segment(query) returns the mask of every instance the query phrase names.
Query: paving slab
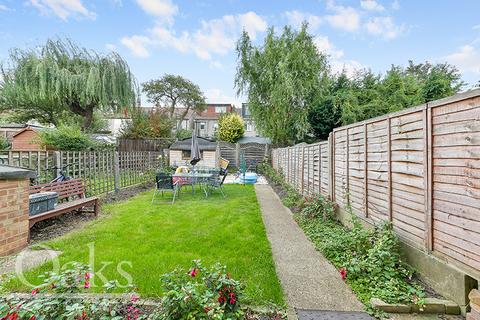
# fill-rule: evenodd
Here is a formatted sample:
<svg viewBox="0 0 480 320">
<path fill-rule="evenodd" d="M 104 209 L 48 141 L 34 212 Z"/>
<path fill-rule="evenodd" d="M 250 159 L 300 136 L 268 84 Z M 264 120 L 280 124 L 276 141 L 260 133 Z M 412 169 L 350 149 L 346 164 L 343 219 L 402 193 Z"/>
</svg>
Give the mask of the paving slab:
<svg viewBox="0 0 480 320">
<path fill-rule="evenodd" d="M 261 208 L 263 220 L 266 228 L 268 238 L 271 244 L 277 272 L 285 294 L 287 302 L 290 308 L 306 310 L 353 311 L 363 311 L 364 307 L 344 281 L 336 269 L 321 253 L 317 251 L 294 220 L 291 211 L 285 207 L 273 189 L 268 185 L 255 185 L 256 194 Z"/>
<path fill-rule="evenodd" d="M 308 310 L 298 309 L 297 312 L 297 316 L 299 320 L 375 320 L 371 316 L 364 312 L 333 311 L 313 310 Z"/>
</svg>

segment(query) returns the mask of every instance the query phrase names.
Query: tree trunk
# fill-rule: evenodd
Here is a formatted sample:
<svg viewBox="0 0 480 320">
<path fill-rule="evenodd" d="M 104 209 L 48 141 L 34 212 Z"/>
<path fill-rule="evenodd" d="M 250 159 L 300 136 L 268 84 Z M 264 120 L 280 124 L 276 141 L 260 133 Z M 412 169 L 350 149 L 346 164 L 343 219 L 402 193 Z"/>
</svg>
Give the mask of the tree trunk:
<svg viewBox="0 0 480 320">
<path fill-rule="evenodd" d="M 82 131 L 85 131 L 91 127 L 93 120 L 93 106 L 90 105 L 86 107 L 85 112 L 84 120 L 82 128 Z"/>
</svg>

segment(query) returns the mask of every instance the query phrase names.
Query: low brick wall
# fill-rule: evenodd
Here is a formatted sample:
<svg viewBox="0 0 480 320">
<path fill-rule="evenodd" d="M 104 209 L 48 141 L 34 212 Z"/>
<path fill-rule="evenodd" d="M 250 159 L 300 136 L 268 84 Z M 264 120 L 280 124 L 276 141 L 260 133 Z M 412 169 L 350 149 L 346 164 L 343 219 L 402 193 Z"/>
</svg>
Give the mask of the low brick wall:
<svg viewBox="0 0 480 320">
<path fill-rule="evenodd" d="M 28 193 L 29 180 L 24 178 L 18 179 L 0 179 L 0 256 L 5 256 L 19 251 L 27 246 L 29 230 L 28 217 L 29 196 Z"/>
</svg>

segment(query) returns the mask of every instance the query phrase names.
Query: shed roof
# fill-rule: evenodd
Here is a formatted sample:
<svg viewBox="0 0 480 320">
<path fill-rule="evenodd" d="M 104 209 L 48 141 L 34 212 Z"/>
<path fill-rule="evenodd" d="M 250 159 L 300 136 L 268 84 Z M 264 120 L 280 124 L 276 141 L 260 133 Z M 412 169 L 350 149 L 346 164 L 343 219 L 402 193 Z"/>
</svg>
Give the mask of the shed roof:
<svg viewBox="0 0 480 320">
<path fill-rule="evenodd" d="M 199 137 L 197 137 L 197 139 L 200 151 L 205 151 L 203 150 L 211 151 L 215 151 L 216 149 L 217 143 L 214 141 L 207 139 Z M 171 150 L 190 150 L 191 148 L 191 138 L 185 138 L 187 139 L 180 140 L 173 143 L 170 147 Z"/>
<path fill-rule="evenodd" d="M 14 137 L 19 135 L 26 131 L 30 131 L 39 132 L 45 130 L 45 128 L 41 127 L 35 127 L 29 126 L 15 133 L 13 136 Z"/>
</svg>

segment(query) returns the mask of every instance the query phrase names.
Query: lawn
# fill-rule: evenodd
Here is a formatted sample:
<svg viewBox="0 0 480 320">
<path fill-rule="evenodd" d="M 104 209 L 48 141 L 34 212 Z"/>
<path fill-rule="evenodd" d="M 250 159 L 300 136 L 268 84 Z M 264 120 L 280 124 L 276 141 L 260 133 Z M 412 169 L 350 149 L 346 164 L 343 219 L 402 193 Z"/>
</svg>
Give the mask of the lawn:
<svg viewBox="0 0 480 320">
<path fill-rule="evenodd" d="M 260 211 L 253 186 L 227 185 L 226 190 L 227 198 L 223 198 L 218 192 L 205 199 L 201 194 L 182 193 L 174 205 L 163 203 L 151 205 L 152 192 L 142 193 L 129 200 L 104 206 L 100 218 L 90 223 L 83 229 L 46 243 L 47 246 L 63 252 L 60 258 L 60 265 L 73 261 L 89 263 L 89 246 L 94 245 L 94 264 L 98 277 L 101 273 L 109 280 L 119 280 L 121 284 L 126 284 L 126 279 L 117 269 L 118 264 L 124 261 L 121 268 L 129 273 L 142 296 L 155 297 L 161 295 L 160 276 L 179 266 L 189 267 L 192 260 L 199 259 L 207 266 L 219 262 L 226 265 L 233 278 L 240 280 L 245 286 L 245 292 L 248 302 L 254 304 L 263 304 L 269 301 L 279 304 L 283 302 L 282 290 L 276 275 L 270 247 L 262 220 Z M 27 273 L 27 277 L 31 282 L 44 272 L 51 269 L 52 264 L 48 263 Z M 23 289 L 15 279 L 9 287 L 13 290 Z M 94 290 L 101 291 L 98 282 Z"/>
</svg>

